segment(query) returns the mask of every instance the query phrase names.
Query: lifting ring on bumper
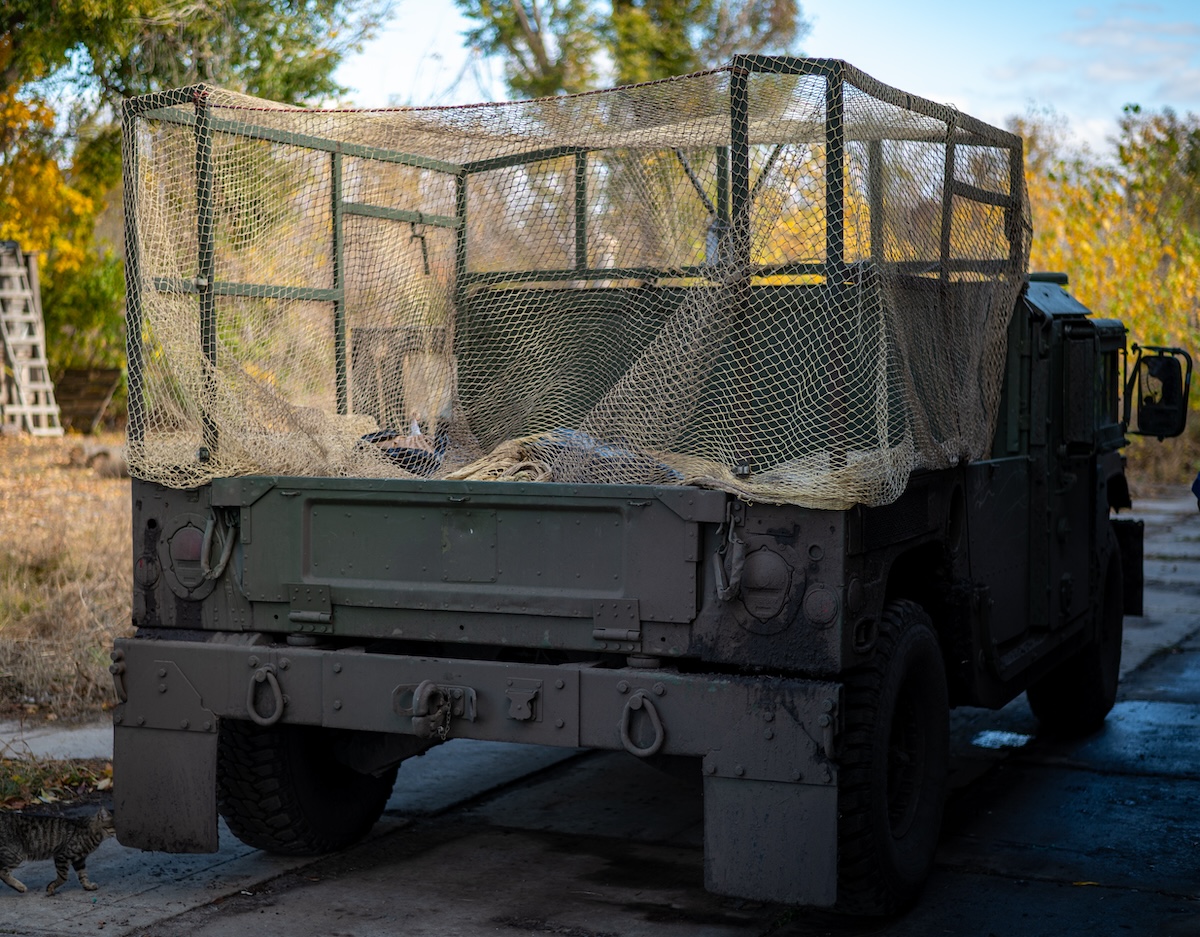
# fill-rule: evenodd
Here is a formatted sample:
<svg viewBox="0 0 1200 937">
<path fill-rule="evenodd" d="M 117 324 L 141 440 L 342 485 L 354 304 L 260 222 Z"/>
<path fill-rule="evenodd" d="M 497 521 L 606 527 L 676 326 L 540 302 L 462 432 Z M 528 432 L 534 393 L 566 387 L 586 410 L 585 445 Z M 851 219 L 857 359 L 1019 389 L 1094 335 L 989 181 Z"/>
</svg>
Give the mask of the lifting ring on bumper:
<svg viewBox="0 0 1200 937">
<path fill-rule="evenodd" d="M 623 711 L 619 726 L 620 737 L 623 747 L 632 754 L 638 757 L 648 757 L 657 753 L 661 748 L 665 740 L 665 731 L 660 717 L 651 699 L 639 691 L 629 699 Z M 633 711 L 644 708 L 655 732 L 652 742 L 647 747 L 640 747 L 632 740 L 629 731 Z"/>
<path fill-rule="evenodd" d="M 267 728 L 279 721 L 283 713 L 284 701 L 282 692 L 272 666 L 267 666 L 258 669 L 251 677 L 248 685 L 247 696 L 247 710 L 250 717 L 256 724 Z M 265 681 L 269 686 L 275 703 L 273 711 L 267 716 L 260 715 L 256 708 L 254 696 L 256 683 L 261 683 Z"/>
</svg>

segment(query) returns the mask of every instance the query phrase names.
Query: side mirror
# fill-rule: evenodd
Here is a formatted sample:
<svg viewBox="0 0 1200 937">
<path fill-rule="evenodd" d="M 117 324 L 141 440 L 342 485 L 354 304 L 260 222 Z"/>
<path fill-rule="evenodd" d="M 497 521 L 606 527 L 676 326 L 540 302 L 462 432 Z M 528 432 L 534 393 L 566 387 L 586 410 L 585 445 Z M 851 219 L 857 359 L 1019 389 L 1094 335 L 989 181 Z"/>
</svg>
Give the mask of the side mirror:
<svg viewBox="0 0 1200 937">
<path fill-rule="evenodd" d="M 1124 421 L 1132 434 L 1156 437 L 1160 440 L 1180 435 L 1186 427 L 1190 381 L 1192 373 L 1192 360 L 1188 352 L 1178 347 L 1142 346 L 1134 344 L 1130 351 L 1137 354 L 1131 372 L 1126 378 L 1124 392 Z M 1136 399 L 1136 424 L 1131 424 L 1130 417 Z"/>
</svg>

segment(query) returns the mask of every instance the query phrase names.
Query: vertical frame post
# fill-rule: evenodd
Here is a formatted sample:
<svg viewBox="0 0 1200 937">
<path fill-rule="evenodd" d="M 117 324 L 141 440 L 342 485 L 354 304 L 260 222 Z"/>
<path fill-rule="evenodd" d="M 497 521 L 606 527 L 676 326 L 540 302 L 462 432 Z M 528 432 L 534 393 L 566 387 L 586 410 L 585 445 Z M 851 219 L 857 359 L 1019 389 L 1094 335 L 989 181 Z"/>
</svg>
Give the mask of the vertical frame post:
<svg viewBox="0 0 1200 937">
<path fill-rule="evenodd" d="M 455 216 L 457 220 L 455 255 L 455 289 L 456 303 L 460 303 L 464 296 L 468 262 L 467 241 L 467 186 L 468 176 L 464 171 L 455 176 Z"/>
<path fill-rule="evenodd" d="M 955 173 L 956 149 L 954 140 L 956 127 L 952 120 L 947 121 L 944 166 L 940 238 L 939 247 L 939 276 L 942 287 L 942 292 L 944 299 L 949 284 L 951 243 L 953 216 L 953 197 Z"/>
<path fill-rule="evenodd" d="M 870 252 L 871 259 L 877 266 L 884 261 L 884 189 L 883 142 L 877 138 L 868 142 L 868 193 Z"/>
<path fill-rule="evenodd" d="M 735 348 L 744 341 L 750 307 L 751 239 L 750 211 L 749 64 L 744 57 L 738 56 L 733 59 L 730 77 L 730 114 L 729 181 L 730 225 L 726 235 L 729 239 L 727 287 L 731 292 L 730 305 L 736 312 L 732 339 Z M 736 393 L 734 441 L 734 473 L 744 479 L 752 474 L 754 467 L 753 455 L 756 426 L 753 391 L 747 382 L 741 382 Z"/>
<path fill-rule="evenodd" d="M 134 101 L 128 99 L 122 103 L 123 177 L 125 228 L 126 337 L 128 412 L 127 441 L 131 448 L 140 447 L 144 440 L 146 417 L 144 394 L 144 361 L 142 291 L 140 263 L 140 241 L 137 228 L 139 212 L 138 200 L 139 158 L 136 127 L 139 111 Z"/>
<path fill-rule="evenodd" d="M 717 146 L 716 151 L 717 198 L 717 217 L 723 228 L 727 230 L 730 222 L 730 149 L 726 146 Z"/>
<path fill-rule="evenodd" d="M 205 382 L 206 396 L 210 397 L 215 388 L 215 372 L 217 365 L 217 331 L 214 282 L 215 276 L 215 222 L 213 192 L 213 145 L 211 112 L 206 98 L 207 92 L 202 89 L 195 93 L 195 121 L 194 130 L 196 145 L 195 167 L 197 202 L 197 224 L 198 268 L 196 286 L 199 296 L 199 318 L 202 352 L 206 369 Z M 202 412 L 203 444 L 198 456 L 201 462 L 207 461 L 215 455 L 218 443 L 218 430 L 210 412 L 205 408 Z"/>
<path fill-rule="evenodd" d="M 1023 151 L 1021 145 L 1009 148 L 1009 204 L 1005 209 L 1005 217 L 1006 235 L 1009 241 L 1009 256 L 1010 262 L 1018 275 L 1024 275 L 1024 217 L 1021 207 L 1023 200 L 1019 198 L 1019 193 L 1023 190 L 1024 182 Z"/>
<path fill-rule="evenodd" d="M 844 79 L 840 64 L 835 64 L 826 75 L 825 175 L 826 275 L 831 282 L 844 280 L 845 272 L 845 146 L 844 123 Z"/>
<path fill-rule="evenodd" d="M 336 294 L 334 301 L 334 331 L 337 411 L 341 416 L 349 413 L 349 399 L 347 334 L 344 295 L 343 216 L 342 205 L 343 169 L 343 156 L 340 145 L 331 155 L 331 191 L 333 288 Z"/>
<path fill-rule="evenodd" d="M 832 63 L 825 73 L 825 271 L 826 287 L 836 308 L 843 305 L 848 271 L 845 261 L 845 206 L 846 202 L 844 108 L 844 74 L 840 63 Z M 847 337 L 834 329 L 829 336 L 831 371 L 829 389 L 830 422 L 829 439 L 832 467 L 839 468 L 846 466 L 846 440 L 848 432 L 847 378 L 842 369 L 842 344 Z"/>
<path fill-rule="evenodd" d="M 751 257 L 750 204 L 749 96 L 749 69 L 740 62 L 741 57 L 735 57 L 731 71 L 730 175 L 731 231 L 731 253 L 738 281 L 748 279 Z"/>
<path fill-rule="evenodd" d="M 574 208 L 575 228 L 575 268 L 582 273 L 588 269 L 588 223 L 587 180 L 587 152 L 576 153 L 574 162 L 575 202 Z"/>
</svg>

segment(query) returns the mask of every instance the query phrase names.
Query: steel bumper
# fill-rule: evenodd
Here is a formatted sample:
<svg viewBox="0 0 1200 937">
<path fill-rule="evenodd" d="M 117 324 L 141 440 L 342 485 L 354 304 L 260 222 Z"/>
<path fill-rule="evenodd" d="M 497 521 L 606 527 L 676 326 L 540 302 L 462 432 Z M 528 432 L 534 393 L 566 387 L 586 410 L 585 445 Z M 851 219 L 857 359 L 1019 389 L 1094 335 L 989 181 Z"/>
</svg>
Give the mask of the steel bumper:
<svg viewBox="0 0 1200 937">
<path fill-rule="evenodd" d="M 115 710 L 114 789 L 119 840 L 127 845 L 173 851 L 211 851 L 217 848 L 215 789 L 218 725 L 226 718 L 420 736 L 432 740 L 466 738 L 627 751 L 636 756 L 683 755 L 701 757 L 705 788 L 706 886 L 717 893 L 832 904 L 836 867 L 836 729 L 841 687 L 835 683 L 781 678 L 681 673 L 654 669 L 609 669 L 586 664 L 544 665 L 368 653 L 361 649 L 330 649 L 254 644 L 252 635 L 218 636 L 207 641 L 121 639 L 115 642 L 113 672 L 121 702 Z M 814 874 L 797 876 L 797 859 Z"/>
</svg>

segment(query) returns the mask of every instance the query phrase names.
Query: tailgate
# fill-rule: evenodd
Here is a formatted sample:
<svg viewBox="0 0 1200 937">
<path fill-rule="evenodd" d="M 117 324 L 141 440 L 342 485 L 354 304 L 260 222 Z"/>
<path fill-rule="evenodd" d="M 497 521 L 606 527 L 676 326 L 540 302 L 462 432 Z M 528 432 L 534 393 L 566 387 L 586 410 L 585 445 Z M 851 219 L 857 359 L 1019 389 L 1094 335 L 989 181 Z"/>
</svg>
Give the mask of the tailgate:
<svg viewBox="0 0 1200 937">
<path fill-rule="evenodd" d="M 638 628 L 638 621 L 683 623 L 694 619 L 697 607 L 697 569 L 701 548 L 700 524 L 724 521 L 727 494 L 683 487 L 353 479 L 252 477 L 216 480 L 212 490 L 213 506 L 240 507 L 243 589 L 252 602 L 287 603 L 292 624 L 329 623 L 333 626 L 314 630 L 339 632 L 337 607 L 596 619 L 597 627 Z"/>
</svg>

